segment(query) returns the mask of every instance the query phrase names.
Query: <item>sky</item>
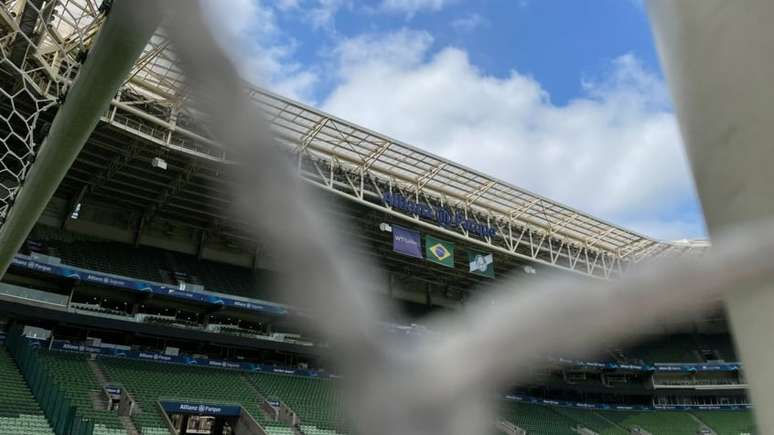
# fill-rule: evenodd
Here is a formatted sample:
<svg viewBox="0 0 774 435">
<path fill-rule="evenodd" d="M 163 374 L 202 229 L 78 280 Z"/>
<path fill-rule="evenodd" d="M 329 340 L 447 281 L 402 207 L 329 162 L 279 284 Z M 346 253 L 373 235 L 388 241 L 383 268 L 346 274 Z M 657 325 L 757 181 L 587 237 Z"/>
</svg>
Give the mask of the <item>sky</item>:
<svg viewBox="0 0 774 435">
<path fill-rule="evenodd" d="M 707 235 L 667 88 L 658 60 L 644 7 L 640 0 L 243 0 L 202 0 L 211 17 L 212 27 L 249 81 L 353 122 L 624 227 L 661 240 L 696 239 Z"/>
</svg>

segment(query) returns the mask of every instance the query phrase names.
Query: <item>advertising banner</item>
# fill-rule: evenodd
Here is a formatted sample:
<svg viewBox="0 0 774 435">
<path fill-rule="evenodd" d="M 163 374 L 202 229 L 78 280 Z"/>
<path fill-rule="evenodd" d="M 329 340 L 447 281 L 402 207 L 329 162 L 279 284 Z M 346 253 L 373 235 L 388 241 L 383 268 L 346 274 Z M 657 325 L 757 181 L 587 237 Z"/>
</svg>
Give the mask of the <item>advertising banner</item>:
<svg viewBox="0 0 774 435">
<path fill-rule="evenodd" d="M 224 405 L 187 402 L 161 401 L 160 403 L 165 412 L 175 414 L 188 414 L 214 416 L 241 416 L 241 406 L 235 405 Z"/>
<path fill-rule="evenodd" d="M 421 238 L 419 232 L 411 230 L 395 225 L 392 226 L 393 242 L 393 251 L 405 255 L 417 258 L 422 258 L 421 247 Z"/>
</svg>

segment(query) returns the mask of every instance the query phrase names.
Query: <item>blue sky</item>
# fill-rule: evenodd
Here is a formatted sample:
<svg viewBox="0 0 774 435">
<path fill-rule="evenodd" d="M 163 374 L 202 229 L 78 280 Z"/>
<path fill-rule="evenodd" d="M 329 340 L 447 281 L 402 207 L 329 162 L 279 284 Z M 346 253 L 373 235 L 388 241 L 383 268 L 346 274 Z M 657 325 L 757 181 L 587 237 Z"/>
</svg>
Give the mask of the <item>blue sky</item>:
<svg viewBox="0 0 774 435">
<path fill-rule="evenodd" d="M 705 229 L 682 149 L 680 138 L 642 4 L 637 0 L 368 0 L 228 0 L 234 7 L 224 12 L 219 0 L 208 0 L 212 6 L 214 27 L 232 50 L 245 75 L 258 83 L 358 123 L 580 209 L 654 237 L 672 239 L 704 237 Z"/>
</svg>

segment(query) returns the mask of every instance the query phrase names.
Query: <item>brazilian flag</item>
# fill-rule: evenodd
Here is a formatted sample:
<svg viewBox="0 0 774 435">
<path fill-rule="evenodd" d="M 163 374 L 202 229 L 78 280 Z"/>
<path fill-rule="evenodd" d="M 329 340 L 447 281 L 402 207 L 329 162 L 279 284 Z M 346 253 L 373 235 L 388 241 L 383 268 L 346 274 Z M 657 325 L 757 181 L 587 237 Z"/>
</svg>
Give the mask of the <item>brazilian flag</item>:
<svg viewBox="0 0 774 435">
<path fill-rule="evenodd" d="M 439 239 L 436 238 L 429 235 L 425 235 L 425 247 L 426 253 L 425 258 L 432 262 L 451 268 L 454 268 L 454 243 Z"/>
</svg>

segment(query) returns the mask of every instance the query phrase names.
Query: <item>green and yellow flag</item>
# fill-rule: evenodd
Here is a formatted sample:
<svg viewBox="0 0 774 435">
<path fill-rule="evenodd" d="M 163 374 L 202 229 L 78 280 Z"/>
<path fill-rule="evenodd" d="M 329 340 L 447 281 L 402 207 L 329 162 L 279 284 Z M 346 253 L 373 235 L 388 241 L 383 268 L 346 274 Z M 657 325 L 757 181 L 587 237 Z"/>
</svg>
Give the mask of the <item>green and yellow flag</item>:
<svg viewBox="0 0 774 435">
<path fill-rule="evenodd" d="M 441 265 L 452 268 L 454 267 L 454 243 L 439 239 L 436 238 L 429 235 L 425 235 L 425 246 L 426 254 L 425 256 L 428 260 Z"/>
</svg>

